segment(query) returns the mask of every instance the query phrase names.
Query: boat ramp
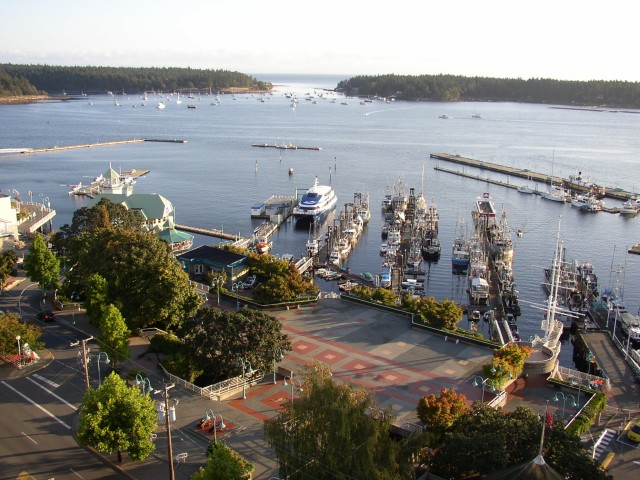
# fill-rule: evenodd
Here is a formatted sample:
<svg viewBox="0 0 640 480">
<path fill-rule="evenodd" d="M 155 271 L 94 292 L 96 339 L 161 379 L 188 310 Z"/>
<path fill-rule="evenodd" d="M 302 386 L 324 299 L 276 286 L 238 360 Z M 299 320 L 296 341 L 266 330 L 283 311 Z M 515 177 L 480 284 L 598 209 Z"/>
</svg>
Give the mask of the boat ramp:
<svg viewBox="0 0 640 480">
<path fill-rule="evenodd" d="M 441 160 L 479 169 L 496 172 L 504 175 L 526 179 L 534 182 L 546 184 L 552 183 L 557 184 L 563 184 L 566 188 L 576 190 L 572 187 L 573 183 L 568 179 L 556 176 L 552 176 L 542 173 L 532 171 L 469 158 L 446 153 L 432 153 L 429 157 L 437 160 Z M 605 197 L 623 201 L 638 195 L 637 193 L 623 190 L 619 188 L 600 185 L 599 187 Z M 469 174 L 441 168 L 437 165 L 435 169 L 441 171 L 479 180 L 486 182 L 511 188 L 518 188 L 518 185 L 513 185 L 508 182 L 503 182 L 492 180 Z M 602 209 L 611 213 L 616 213 L 620 210 L 614 211 L 610 211 L 616 209 Z"/>
</svg>

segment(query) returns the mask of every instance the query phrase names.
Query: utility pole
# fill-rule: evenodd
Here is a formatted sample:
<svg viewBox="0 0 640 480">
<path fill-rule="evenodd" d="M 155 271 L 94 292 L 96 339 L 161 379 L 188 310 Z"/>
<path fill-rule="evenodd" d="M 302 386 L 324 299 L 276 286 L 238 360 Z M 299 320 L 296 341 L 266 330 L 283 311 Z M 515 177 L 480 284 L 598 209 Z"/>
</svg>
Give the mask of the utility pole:
<svg viewBox="0 0 640 480">
<path fill-rule="evenodd" d="M 171 414 L 169 407 L 169 397 L 168 390 L 174 387 L 174 384 L 166 385 L 165 383 L 164 390 L 164 403 L 165 423 L 167 432 L 168 450 L 169 474 L 170 480 L 175 480 L 174 468 L 173 463 L 172 438 L 171 439 L 170 421 L 175 420 L 175 408 L 173 408 L 173 414 L 174 418 L 170 420 Z"/>
</svg>

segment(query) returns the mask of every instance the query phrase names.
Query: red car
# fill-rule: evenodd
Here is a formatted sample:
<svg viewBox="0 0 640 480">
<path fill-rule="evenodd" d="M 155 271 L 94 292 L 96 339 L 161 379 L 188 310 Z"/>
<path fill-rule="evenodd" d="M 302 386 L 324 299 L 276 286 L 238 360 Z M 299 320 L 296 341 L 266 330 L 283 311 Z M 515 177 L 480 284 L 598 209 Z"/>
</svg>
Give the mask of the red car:
<svg viewBox="0 0 640 480">
<path fill-rule="evenodd" d="M 37 317 L 40 320 L 44 322 L 50 322 L 55 321 L 55 315 L 52 311 L 48 310 L 43 310 L 45 311 L 38 312 Z"/>
</svg>

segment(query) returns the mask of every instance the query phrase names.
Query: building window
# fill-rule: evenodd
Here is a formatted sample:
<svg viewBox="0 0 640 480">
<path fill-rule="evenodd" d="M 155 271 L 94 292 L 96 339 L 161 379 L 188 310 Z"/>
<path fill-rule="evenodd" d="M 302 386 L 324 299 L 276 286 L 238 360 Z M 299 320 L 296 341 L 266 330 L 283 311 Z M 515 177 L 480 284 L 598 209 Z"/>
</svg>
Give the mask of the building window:
<svg viewBox="0 0 640 480">
<path fill-rule="evenodd" d="M 197 275 L 202 275 L 203 273 L 203 265 L 201 264 L 198 264 L 194 265 L 194 274 Z"/>
</svg>

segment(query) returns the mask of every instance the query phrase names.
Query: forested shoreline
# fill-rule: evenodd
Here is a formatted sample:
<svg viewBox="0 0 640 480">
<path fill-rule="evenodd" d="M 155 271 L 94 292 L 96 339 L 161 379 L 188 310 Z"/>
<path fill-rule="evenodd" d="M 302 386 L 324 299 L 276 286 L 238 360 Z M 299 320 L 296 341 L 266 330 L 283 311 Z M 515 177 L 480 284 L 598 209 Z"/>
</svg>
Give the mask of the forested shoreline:
<svg viewBox="0 0 640 480">
<path fill-rule="evenodd" d="M 388 97 L 405 100 L 432 101 L 480 101 L 536 103 L 584 106 L 609 106 L 633 108 L 640 108 L 640 83 L 636 82 L 595 80 L 589 81 L 565 81 L 550 79 L 535 78 L 526 80 L 520 79 L 457 76 L 451 75 L 423 75 L 417 76 L 387 75 L 357 76 L 339 82 L 337 89 L 349 95 Z"/>
<path fill-rule="evenodd" d="M 125 92 L 136 93 L 147 91 L 221 91 L 232 88 L 261 91 L 271 90 L 271 83 L 260 81 L 249 75 L 225 70 L 212 70 L 185 68 L 147 68 L 78 66 L 71 67 L 61 66 L 0 64 L 0 96 L 8 96 L 46 94 L 53 95 L 64 93 L 70 94 L 91 93 L 103 93 L 110 91 L 117 93 Z"/>
<path fill-rule="evenodd" d="M 569 81 L 539 78 L 523 79 L 456 76 L 452 75 L 420 75 L 416 76 L 388 74 L 372 76 L 368 75 L 355 76 L 339 82 L 335 89 L 348 95 L 392 98 L 413 101 L 480 101 L 537 103 L 574 106 L 599 106 L 640 108 L 640 82 L 594 80 L 588 81 Z M 32 65 L 0 64 L 0 99 L 8 97 L 34 97 L 41 95 L 120 92 L 137 93 L 147 91 L 228 91 L 235 89 L 258 91 L 269 91 L 272 87 L 271 83 L 259 80 L 249 75 L 233 71 L 167 67 L 117 67 Z"/>
</svg>

